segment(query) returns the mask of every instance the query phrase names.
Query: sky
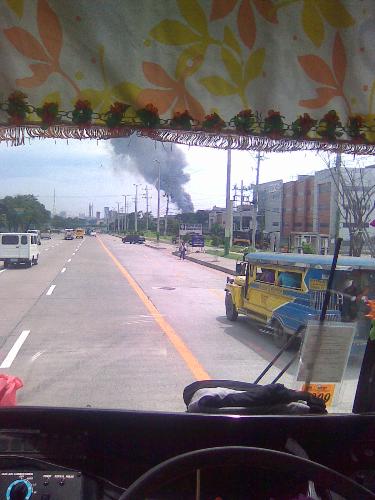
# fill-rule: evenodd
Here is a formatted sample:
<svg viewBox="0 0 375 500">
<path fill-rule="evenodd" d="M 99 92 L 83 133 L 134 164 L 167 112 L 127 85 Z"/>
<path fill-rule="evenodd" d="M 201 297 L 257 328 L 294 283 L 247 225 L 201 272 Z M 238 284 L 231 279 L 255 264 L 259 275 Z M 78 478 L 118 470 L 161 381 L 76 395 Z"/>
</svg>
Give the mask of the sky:
<svg viewBox="0 0 375 500">
<path fill-rule="evenodd" d="M 133 200 L 135 191 L 134 184 L 138 184 L 138 209 L 146 211 L 145 186 L 149 187 L 151 209 L 156 215 L 157 193 L 155 186 L 146 183 L 133 164 L 131 169 L 126 157 L 116 154 L 114 145 L 110 141 L 34 139 L 30 141 L 26 139 L 25 145 L 15 147 L 0 142 L 0 199 L 6 195 L 33 194 L 52 212 L 55 192 L 55 214 L 64 211 L 73 216 L 83 213 L 88 214 L 88 204 L 93 202 L 94 210 L 103 213 L 104 206 L 116 209 L 119 202 L 121 210 L 124 205 L 123 195 L 130 195 L 127 199 L 129 212 L 134 210 Z M 215 205 L 225 207 L 227 151 L 208 148 L 180 146 L 168 144 L 166 148 L 176 148 L 181 151 L 184 162 L 183 172 L 189 175 L 191 179 L 182 187 L 190 195 L 195 209 L 208 209 Z M 265 154 L 260 169 L 260 183 L 279 179 L 288 180 L 295 179 L 297 175 L 306 174 L 325 168 L 323 161 L 314 153 L 308 152 Z M 256 166 L 256 152 L 232 151 L 232 187 L 243 180 L 245 185 L 255 184 Z M 154 161 L 149 139 L 143 139 L 139 141 L 142 148 L 144 141 L 148 141 L 144 147 L 149 153 L 150 164 Z M 161 197 L 161 214 L 165 213 L 166 199 Z M 125 143 L 121 146 L 125 148 L 130 144 L 129 139 L 116 139 Z M 177 213 L 177 208 L 172 206 L 170 213 Z"/>
</svg>

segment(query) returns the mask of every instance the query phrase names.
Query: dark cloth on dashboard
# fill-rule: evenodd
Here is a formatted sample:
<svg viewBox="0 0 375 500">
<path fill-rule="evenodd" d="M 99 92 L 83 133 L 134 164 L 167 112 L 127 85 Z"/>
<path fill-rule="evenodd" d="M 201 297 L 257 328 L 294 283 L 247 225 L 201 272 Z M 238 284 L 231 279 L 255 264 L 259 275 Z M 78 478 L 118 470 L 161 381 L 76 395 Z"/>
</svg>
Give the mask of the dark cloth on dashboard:
<svg viewBox="0 0 375 500">
<path fill-rule="evenodd" d="M 184 389 L 183 397 L 188 412 L 205 413 L 219 413 L 236 409 L 236 412 L 249 414 L 299 413 L 298 407 L 301 413 L 327 413 L 324 401 L 307 392 L 289 389 L 281 384 L 262 385 L 228 380 L 206 380 L 192 383 Z"/>
</svg>

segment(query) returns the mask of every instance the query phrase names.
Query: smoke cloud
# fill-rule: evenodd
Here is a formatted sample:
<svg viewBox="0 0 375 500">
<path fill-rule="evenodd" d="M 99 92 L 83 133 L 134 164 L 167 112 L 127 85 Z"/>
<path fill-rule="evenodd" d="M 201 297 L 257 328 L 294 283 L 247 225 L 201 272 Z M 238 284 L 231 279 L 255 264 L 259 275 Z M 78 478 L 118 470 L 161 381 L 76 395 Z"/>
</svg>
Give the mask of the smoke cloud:
<svg viewBox="0 0 375 500">
<path fill-rule="evenodd" d="M 143 138 L 134 135 L 127 139 L 110 139 L 115 157 L 115 169 L 121 169 L 122 168 L 139 173 L 149 184 L 156 185 L 158 177 L 158 163 L 154 160 L 160 161 L 161 181 L 161 189 L 164 193 L 169 194 L 173 203 L 184 212 L 190 212 L 194 210 L 190 195 L 185 191 L 184 186 L 189 180 L 190 176 L 183 171 L 187 164 L 185 154 L 177 147 Z"/>
</svg>

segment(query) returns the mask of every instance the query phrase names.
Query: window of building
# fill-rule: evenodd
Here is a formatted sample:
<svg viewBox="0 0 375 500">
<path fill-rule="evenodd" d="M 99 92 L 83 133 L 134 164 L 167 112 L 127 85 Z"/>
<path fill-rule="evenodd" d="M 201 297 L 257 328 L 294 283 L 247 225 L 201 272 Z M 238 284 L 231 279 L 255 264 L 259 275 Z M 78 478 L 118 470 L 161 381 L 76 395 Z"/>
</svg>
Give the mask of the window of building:
<svg viewBox="0 0 375 500">
<path fill-rule="evenodd" d="M 319 223 L 319 227 L 322 228 L 327 228 L 329 227 L 329 223 Z"/>
<path fill-rule="evenodd" d="M 318 185 L 318 188 L 319 194 L 322 193 L 330 193 L 331 189 L 331 183 L 329 182 L 325 183 L 323 183 Z"/>
<path fill-rule="evenodd" d="M 297 227 L 302 227 L 303 226 L 302 222 L 296 222 L 295 225 Z"/>
<path fill-rule="evenodd" d="M 273 221 L 272 226 L 277 227 L 279 226 L 279 222 L 274 222 Z"/>
</svg>

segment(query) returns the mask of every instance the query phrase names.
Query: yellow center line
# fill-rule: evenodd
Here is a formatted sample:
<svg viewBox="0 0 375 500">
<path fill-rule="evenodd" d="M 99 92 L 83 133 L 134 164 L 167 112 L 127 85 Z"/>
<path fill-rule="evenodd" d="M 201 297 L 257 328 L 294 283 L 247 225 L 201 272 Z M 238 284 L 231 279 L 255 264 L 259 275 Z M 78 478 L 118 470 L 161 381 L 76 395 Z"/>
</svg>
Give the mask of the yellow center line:
<svg viewBox="0 0 375 500">
<path fill-rule="evenodd" d="M 103 242 L 99 236 L 97 240 L 108 255 L 112 260 L 120 272 L 138 296 L 155 321 L 168 338 L 171 343 L 179 354 L 196 379 L 199 380 L 210 379 L 210 377 L 194 355 L 169 323 L 163 317 L 138 284 L 126 269 L 107 247 Z"/>
</svg>

